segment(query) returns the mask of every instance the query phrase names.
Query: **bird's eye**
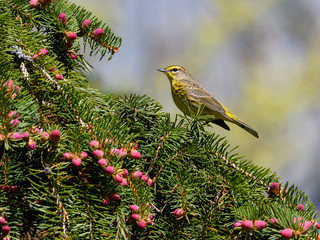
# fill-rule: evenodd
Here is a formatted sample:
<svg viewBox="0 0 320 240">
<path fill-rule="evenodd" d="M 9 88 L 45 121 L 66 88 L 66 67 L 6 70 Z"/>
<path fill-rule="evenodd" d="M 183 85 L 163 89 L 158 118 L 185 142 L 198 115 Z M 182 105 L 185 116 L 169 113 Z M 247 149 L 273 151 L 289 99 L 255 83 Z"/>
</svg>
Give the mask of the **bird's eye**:
<svg viewBox="0 0 320 240">
<path fill-rule="evenodd" d="M 173 68 L 172 70 L 173 72 L 177 72 L 179 70 L 177 68 Z"/>
</svg>

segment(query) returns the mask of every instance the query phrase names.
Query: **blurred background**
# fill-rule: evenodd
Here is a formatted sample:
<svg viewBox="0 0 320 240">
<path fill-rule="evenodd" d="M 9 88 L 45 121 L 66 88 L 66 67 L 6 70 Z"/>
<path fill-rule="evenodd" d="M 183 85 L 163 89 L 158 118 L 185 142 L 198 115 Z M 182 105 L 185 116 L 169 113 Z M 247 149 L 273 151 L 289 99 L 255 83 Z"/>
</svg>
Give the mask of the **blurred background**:
<svg viewBox="0 0 320 240">
<path fill-rule="evenodd" d="M 266 1 L 246 0 L 235 1 L 231 0 L 164 0 L 158 1 L 136 0 L 119 0 L 115 1 L 95 0 L 72 0 L 76 3 L 83 6 L 107 23 L 115 33 L 123 38 L 122 46 L 109 63 L 106 58 L 99 62 L 99 56 L 87 59 L 96 68 L 89 76 L 92 86 L 106 92 L 147 94 L 163 105 L 163 111 L 171 113 L 173 118 L 178 111 L 171 98 L 169 82 L 165 76 L 155 69 L 175 64 L 181 65 L 186 68 L 194 78 L 242 120 L 260 132 L 260 139 L 256 139 L 238 127 L 230 124 L 230 133 L 216 126 L 212 130 L 228 138 L 232 147 L 240 145 L 236 151 L 259 165 L 270 168 L 280 174 L 282 180 L 295 184 L 305 191 L 320 211 L 320 192 L 318 188 L 320 161 L 318 150 L 320 144 L 320 0 L 270 0 Z"/>
</svg>

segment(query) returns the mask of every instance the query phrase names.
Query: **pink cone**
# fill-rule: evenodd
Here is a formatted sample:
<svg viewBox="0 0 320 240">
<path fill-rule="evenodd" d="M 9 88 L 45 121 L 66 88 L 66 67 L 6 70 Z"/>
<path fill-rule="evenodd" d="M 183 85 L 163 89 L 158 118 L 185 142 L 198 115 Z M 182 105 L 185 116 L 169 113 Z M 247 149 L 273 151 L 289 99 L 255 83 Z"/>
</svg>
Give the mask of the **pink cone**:
<svg viewBox="0 0 320 240">
<path fill-rule="evenodd" d="M 36 141 L 35 140 L 30 138 L 27 143 L 28 148 L 32 150 L 34 150 L 36 147 Z"/>
<path fill-rule="evenodd" d="M 91 21 L 89 19 L 85 19 L 82 23 L 81 28 L 82 29 L 88 28 L 91 24 Z"/>
<path fill-rule="evenodd" d="M 4 141 L 5 137 L 3 134 L 0 134 L 0 143 Z"/>
<path fill-rule="evenodd" d="M 274 182 L 270 184 L 269 191 L 274 194 L 278 194 L 279 188 L 279 183 L 275 182 Z"/>
<path fill-rule="evenodd" d="M 129 146 L 134 148 L 135 149 L 139 148 L 138 147 L 138 144 L 134 143 L 130 143 L 130 145 Z"/>
<path fill-rule="evenodd" d="M 73 31 L 69 31 L 65 33 L 66 38 L 68 42 L 73 42 L 77 37 L 76 33 L 72 32 Z"/>
<path fill-rule="evenodd" d="M 100 146 L 99 141 L 95 140 L 91 141 L 89 144 L 92 148 L 96 149 L 99 148 L 99 144 Z"/>
<path fill-rule="evenodd" d="M 30 0 L 29 5 L 30 3 L 31 7 L 35 8 L 38 7 L 39 7 L 39 3 L 38 0 Z"/>
<path fill-rule="evenodd" d="M 123 179 L 120 174 L 116 174 L 115 179 L 116 182 L 121 183 L 122 183 Z"/>
<path fill-rule="evenodd" d="M 8 234 L 10 231 L 10 227 L 6 225 L 2 227 L 2 231 L 4 234 Z"/>
<path fill-rule="evenodd" d="M 261 230 L 265 228 L 266 228 L 267 224 L 265 221 L 260 220 L 256 220 L 254 223 L 254 228 L 255 228 L 260 231 Z"/>
<path fill-rule="evenodd" d="M 13 90 L 14 84 L 12 79 L 10 79 L 4 83 L 3 86 L 3 87 L 7 86 L 6 91 L 7 92 L 11 92 L 12 88 Z"/>
<path fill-rule="evenodd" d="M 36 133 L 41 133 L 43 131 L 38 128 L 35 128 L 34 131 Z"/>
<path fill-rule="evenodd" d="M 72 163 L 75 167 L 79 167 L 81 164 L 81 159 L 78 157 L 74 157 L 76 158 L 72 159 Z"/>
<path fill-rule="evenodd" d="M 88 157 L 88 153 L 83 151 L 82 151 L 79 156 L 82 160 L 89 158 Z"/>
<path fill-rule="evenodd" d="M 21 134 L 23 136 L 23 140 L 27 141 L 29 138 L 29 133 L 27 132 L 25 132 Z"/>
<path fill-rule="evenodd" d="M 104 158 L 102 158 L 97 161 L 97 162 L 99 166 L 107 166 L 107 160 Z"/>
<path fill-rule="evenodd" d="M 53 143 L 57 143 L 60 139 L 61 135 L 59 130 L 53 130 L 49 135 L 49 140 Z"/>
<path fill-rule="evenodd" d="M 140 152 L 133 148 L 130 152 L 130 157 L 134 159 L 140 159 L 141 157 L 141 156 Z"/>
<path fill-rule="evenodd" d="M 175 216 L 179 218 L 184 216 L 186 212 L 183 208 L 177 208 L 179 209 L 175 209 L 175 211 L 173 213 Z"/>
<path fill-rule="evenodd" d="M 132 173 L 132 177 L 137 178 L 141 178 L 143 174 L 141 171 L 135 171 Z"/>
<path fill-rule="evenodd" d="M 119 195 L 115 193 L 113 195 L 112 193 L 111 199 L 115 201 L 119 201 L 120 199 L 120 195 Z"/>
<path fill-rule="evenodd" d="M 63 153 L 62 156 L 65 160 L 71 160 L 72 158 L 72 154 L 69 152 L 65 152 L 67 153 Z"/>
<path fill-rule="evenodd" d="M 244 220 L 246 221 L 243 221 L 242 225 L 242 229 L 246 231 L 249 231 L 253 229 L 253 225 L 252 221 L 248 220 Z"/>
<path fill-rule="evenodd" d="M 65 13 L 60 13 L 57 18 L 60 24 L 66 25 L 67 23 L 67 17 Z"/>
<path fill-rule="evenodd" d="M 69 53 L 68 55 L 70 59 L 77 59 L 78 55 L 75 53 Z"/>
<path fill-rule="evenodd" d="M 303 228 L 302 233 L 304 233 L 308 232 L 313 225 L 314 224 L 310 221 L 305 221 L 303 224 Z"/>
<path fill-rule="evenodd" d="M 9 191 L 9 187 L 7 185 L 3 185 L 1 188 L 2 191 L 7 192 Z"/>
<path fill-rule="evenodd" d="M 119 149 L 119 156 L 122 158 L 126 156 L 127 155 L 127 151 L 123 148 Z"/>
<path fill-rule="evenodd" d="M 63 76 L 60 74 L 58 74 L 54 76 L 56 79 L 61 80 L 63 79 Z"/>
<path fill-rule="evenodd" d="M 48 141 L 49 137 L 49 134 L 47 132 L 43 132 L 40 136 L 41 141 L 44 142 Z"/>
<path fill-rule="evenodd" d="M 17 125 L 20 121 L 18 119 L 14 119 L 10 121 L 10 123 L 13 127 Z"/>
<path fill-rule="evenodd" d="M 115 148 L 111 149 L 110 150 L 110 154 L 114 156 L 120 155 L 119 154 L 120 150 Z"/>
<path fill-rule="evenodd" d="M 118 185 L 123 186 L 127 186 L 127 182 L 128 184 L 127 179 L 123 178 L 123 181 Z"/>
<path fill-rule="evenodd" d="M 147 218 L 146 220 L 148 225 L 153 225 L 152 219 L 151 218 Z"/>
<path fill-rule="evenodd" d="M 101 150 L 94 150 L 93 153 L 94 158 L 96 159 L 100 159 L 104 157 L 104 152 Z"/>
<path fill-rule="evenodd" d="M 131 215 L 131 218 L 135 221 L 137 221 L 142 217 L 138 214 L 135 213 Z"/>
<path fill-rule="evenodd" d="M 45 49 L 40 49 L 38 53 L 34 55 L 33 56 L 32 58 L 36 60 L 38 60 L 40 58 L 45 56 L 46 54 L 47 56 L 47 51 L 48 53 L 47 49 L 43 48 Z"/>
<path fill-rule="evenodd" d="M 127 169 L 124 169 L 121 174 L 122 174 L 123 177 L 127 177 L 129 173 Z"/>
<path fill-rule="evenodd" d="M 10 189 L 13 193 L 17 193 L 19 190 L 20 189 L 16 186 L 11 186 L 11 189 Z"/>
<path fill-rule="evenodd" d="M 138 226 L 141 228 L 145 228 L 146 226 L 146 222 L 144 220 L 140 220 L 142 221 L 139 221 Z"/>
<path fill-rule="evenodd" d="M 148 180 L 148 176 L 144 175 L 141 177 L 141 180 L 147 182 Z"/>
<path fill-rule="evenodd" d="M 21 115 L 19 114 L 15 111 L 10 111 L 8 115 L 9 120 L 11 118 L 17 119 L 15 118 L 17 118 Z"/>
<path fill-rule="evenodd" d="M 150 187 L 151 186 L 153 185 L 153 180 L 150 178 L 148 178 L 147 183 Z"/>
<path fill-rule="evenodd" d="M 9 191 L 9 187 L 7 185 L 3 185 L 1 188 L 4 192 L 8 192 Z"/>
<path fill-rule="evenodd" d="M 102 204 L 104 205 L 108 205 L 110 202 L 110 198 L 106 197 Z"/>
<path fill-rule="evenodd" d="M 302 204 L 298 204 L 297 206 L 297 210 L 302 211 L 306 210 L 305 209 L 303 205 Z"/>
<path fill-rule="evenodd" d="M 277 218 L 272 218 L 268 220 L 274 225 L 278 224 L 279 222 Z"/>
<path fill-rule="evenodd" d="M 130 208 L 130 210 L 135 213 L 137 213 L 139 209 L 139 206 L 138 206 L 134 204 L 135 205 L 131 205 Z"/>
<path fill-rule="evenodd" d="M 102 34 L 103 36 L 104 30 L 100 28 L 96 28 L 98 29 L 93 30 L 93 37 L 96 38 L 101 38 Z"/>
<path fill-rule="evenodd" d="M 286 229 L 284 229 L 280 231 L 280 234 L 283 238 L 288 239 L 292 238 L 294 235 L 293 230 L 288 228 Z"/>
<path fill-rule="evenodd" d="M 242 226 L 242 222 L 244 221 L 238 221 L 234 223 L 233 226 L 235 228 L 243 227 Z"/>
<path fill-rule="evenodd" d="M 23 137 L 20 133 L 14 132 L 10 137 L 10 139 L 15 140 L 19 140 L 23 138 Z"/>
</svg>

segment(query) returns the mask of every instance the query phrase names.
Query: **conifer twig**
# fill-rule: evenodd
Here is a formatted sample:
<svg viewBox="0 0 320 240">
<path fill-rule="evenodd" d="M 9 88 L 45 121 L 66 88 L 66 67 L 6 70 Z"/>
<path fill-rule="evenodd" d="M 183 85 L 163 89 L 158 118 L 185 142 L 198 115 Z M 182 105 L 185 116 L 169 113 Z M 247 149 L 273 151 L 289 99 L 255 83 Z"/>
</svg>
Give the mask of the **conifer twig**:
<svg viewBox="0 0 320 240">
<path fill-rule="evenodd" d="M 264 182 L 251 174 L 247 172 L 243 169 L 239 167 L 234 163 L 229 160 L 224 156 L 219 154 L 217 152 L 213 154 L 215 155 L 215 156 L 224 161 L 227 165 L 231 167 L 242 174 L 243 174 L 248 177 L 252 179 L 268 189 L 269 189 L 269 186 Z"/>
<path fill-rule="evenodd" d="M 48 164 L 46 164 L 44 173 L 45 172 L 49 181 L 52 186 L 52 194 L 55 196 L 57 205 L 60 209 L 60 218 L 64 235 L 67 236 L 67 232 L 66 221 L 67 223 L 69 222 L 69 218 L 67 213 L 61 201 L 60 196 L 54 185 L 52 173 Z"/>
<path fill-rule="evenodd" d="M 26 61 L 32 64 L 33 67 L 41 71 L 46 77 L 46 78 L 50 80 L 62 94 L 62 95 L 66 96 L 66 93 L 56 80 L 51 77 L 43 68 L 38 65 L 34 63 L 34 61 L 32 57 L 25 54 L 22 51 L 17 45 L 13 46 L 14 49 L 16 49 L 10 52 L 15 55 L 22 60 L 20 64 L 20 69 L 23 75 L 23 76 L 26 80 L 31 91 L 31 86 L 30 81 L 29 74 L 26 67 L 24 63 L 24 61 Z M 84 122 L 77 113 L 75 115 L 79 122 L 82 127 L 88 127 L 88 125 L 84 123 Z M 39 104 L 39 101 L 35 95 L 37 103 Z M 44 105 L 46 104 L 44 101 L 40 102 Z M 77 110 L 73 109 L 75 113 L 77 112 L 75 111 Z"/>
<path fill-rule="evenodd" d="M 181 153 L 180 152 L 176 153 L 163 164 L 160 168 L 158 172 L 154 178 L 153 177 L 152 181 L 155 182 L 157 178 L 158 178 L 160 174 L 163 170 L 165 166 L 166 165 L 175 158 L 180 155 L 180 156 L 184 154 Z"/>
</svg>

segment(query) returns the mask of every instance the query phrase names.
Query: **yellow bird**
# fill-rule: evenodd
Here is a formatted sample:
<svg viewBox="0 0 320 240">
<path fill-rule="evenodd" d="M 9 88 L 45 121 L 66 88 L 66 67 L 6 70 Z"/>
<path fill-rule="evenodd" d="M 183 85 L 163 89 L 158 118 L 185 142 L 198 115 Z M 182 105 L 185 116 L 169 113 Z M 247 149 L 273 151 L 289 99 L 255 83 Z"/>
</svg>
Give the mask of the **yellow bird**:
<svg viewBox="0 0 320 240">
<path fill-rule="evenodd" d="M 235 124 L 242 128 L 259 139 L 258 132 L 251 127 L 245 123 L 241 121 L 233 114 L 211 94 L 203 88 L 200 84 L 195 81 L 185 68 L 177 65 L 173 65 L 166 68 L 158 69 L 157 70 L 164 73 L 168 78 L 170 82 L 171 88 L 172 97 L 174 102 L 179 109 L 186 115 L 190 115 L 190 110 L 195 113 L 197 113 L 199 104 L 203 105 L 204 108 L 201 115 L 214 115 L 214 119 L 211 122 L 218 125 L 227 130 L 230 130 L 229 126 L 223 121 L 227 121 Z"/>
</svg>

